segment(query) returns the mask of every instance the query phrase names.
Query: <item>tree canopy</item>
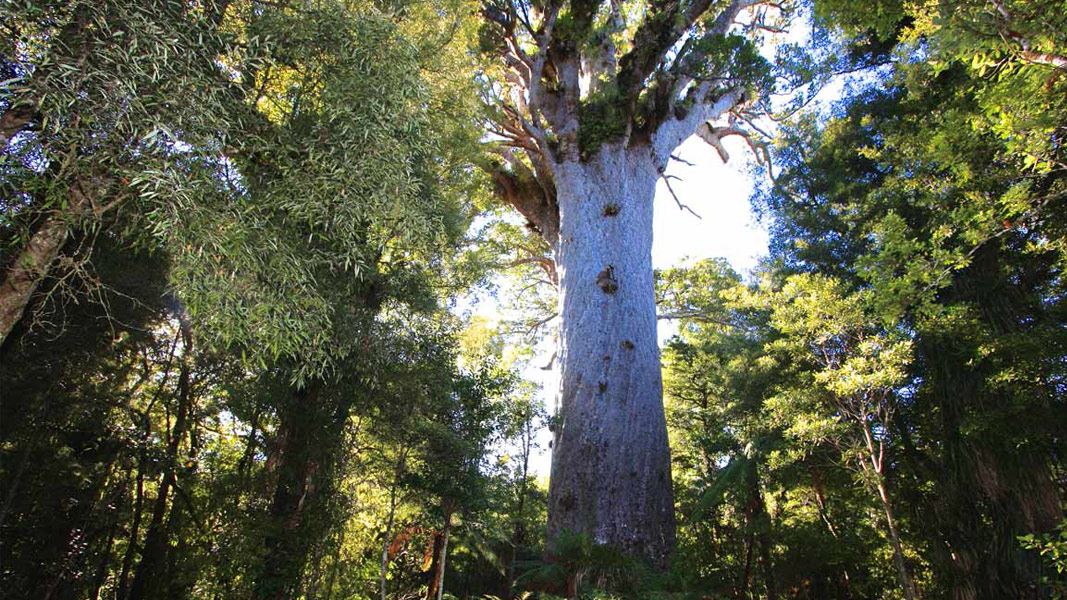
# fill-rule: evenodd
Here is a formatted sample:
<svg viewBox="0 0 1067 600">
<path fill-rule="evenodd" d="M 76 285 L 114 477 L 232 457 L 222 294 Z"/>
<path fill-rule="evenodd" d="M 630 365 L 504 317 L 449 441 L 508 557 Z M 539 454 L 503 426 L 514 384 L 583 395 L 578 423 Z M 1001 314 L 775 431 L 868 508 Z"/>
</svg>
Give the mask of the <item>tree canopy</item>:
<svg viewBox="0 0 1067 600">
<path fill-rule="evenodd" d="M 1067 387 L 1067 5 L 1059 0 L 903 2 L 400 0 L 12 0 L 0 8 L 0 584 L 11 597 L 66 599 L 631 598 L 1053 599 L 1067 596 Z M 768 251 L 750 273 L 710 257 L 651 272 L 651 201 L 680 142 L 695 134 L 729 160 L 725 138 L 742 139 L 754 183 L 751 207 L 771 235 Z M 566 435 L 588 407 L 599 407 L 579 445 Z M 541 389 L 535 373 L 559 369 L 559 390 Z M 543 467 L 548 452 L 572 457 L 554 465 L 552 488 Z M 604 434 L 654 430 L 665 417 L 665 438 Z"/>
</svg>

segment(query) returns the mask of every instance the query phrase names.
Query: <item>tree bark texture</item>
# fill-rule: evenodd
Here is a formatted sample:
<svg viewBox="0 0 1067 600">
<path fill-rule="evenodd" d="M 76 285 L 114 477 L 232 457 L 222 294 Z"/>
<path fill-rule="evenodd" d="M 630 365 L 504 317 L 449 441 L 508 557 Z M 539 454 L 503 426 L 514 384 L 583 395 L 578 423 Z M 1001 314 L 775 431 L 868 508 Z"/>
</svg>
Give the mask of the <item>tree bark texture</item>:
<svg viewBox="0 0 1067 600">
<path fill-rule="evenodd" d="M 651 258 L 653 201 L 658 173 L 648 148 L 605 145 L 591 160 L 560 163 L 556 180 L 560 209 L 560 234 L 557 251 L 561 318 L 561 386 L 550 482 L 548 540 L 566 530 L 589 535 L 595 543 L 612 544 L 659 567 L 666 566 L 675 537 L 670 462 L 662 392 Z"/>
<path fill-rule="evenodd" d="M 48 273 L 69 235 L 69 225 L 61 215 L 52 215 L 32 235 L 26 245 L 6 271 L 0 284 L 0 345 L 2 345 L 16 324 L 20 321 L 33 294 L 43 279 Z"/>
</svg>

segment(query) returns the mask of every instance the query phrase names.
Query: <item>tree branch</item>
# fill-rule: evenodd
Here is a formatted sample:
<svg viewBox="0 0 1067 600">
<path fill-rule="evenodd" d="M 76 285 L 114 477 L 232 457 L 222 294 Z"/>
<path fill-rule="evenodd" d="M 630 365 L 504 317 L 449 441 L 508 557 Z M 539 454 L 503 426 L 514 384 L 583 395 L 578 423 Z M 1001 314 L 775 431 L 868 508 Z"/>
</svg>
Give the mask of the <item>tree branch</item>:
<svg viewBox="0 0 1067 600">
<path fill-rule="evenodd" d="M 1012 14 L 1007 9 L 1001 0 L 989 0 L 1000 17 L 997 25 L 999 33 L 1004 40 L 1018 45 L 1020 49 L 1019 56 L 1024 60 L 1031 63 L 1052 67 L 1063 70 L 1067 70 L 1067 57 L 1061 54 L 1041 52 L 1033 50 L 1030 41 L 1025 36 L 1011 28 L 1014 18 Z"/>
</svg>

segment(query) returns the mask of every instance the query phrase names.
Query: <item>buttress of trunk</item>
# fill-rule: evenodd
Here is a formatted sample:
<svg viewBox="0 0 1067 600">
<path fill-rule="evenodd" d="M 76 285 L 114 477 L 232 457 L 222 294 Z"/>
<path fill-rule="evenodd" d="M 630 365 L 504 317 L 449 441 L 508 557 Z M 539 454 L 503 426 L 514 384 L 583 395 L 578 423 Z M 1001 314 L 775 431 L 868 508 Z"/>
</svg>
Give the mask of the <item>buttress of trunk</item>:
<svg viewBox="0 0 1067 600">
<path fill-rule="evenodd" d="M 32 234 L 26 245 L 3 275 L 3 281 L 0 285 L 0 345 L 1 347 L 16 324 L 20 321 L 33 294 L 50 269 L 67 239 L 70 230 L 67 221 L 60 215 L 52 215 Z"/>
<path fill-rule="evenodd" d="M 253 598 L 279 600 L 296 597 L 302 584 L 304 571 L 315 536 L 308 528 L 309 505 L 313 505 L 321 498 L 325 463 L 336 449 L 342 427 L 336 422 L 337 417 L 320 402 L 321 383 L 313 382 L 302 388 L 297 388 L 279 410 L 279 443 L 274 463 L 276 482 L 269 514 L 263 555 L 254 584 Z"/>
<path fill-rule="evenodd" d="M 606 145 L 587 162 L 564 162 L 557 166 L 557 191 L 560 208 L 560 234 L 557 251 L 560 286 L 561 331 L 559 408 L 550 479 L 548 534 L 549 544 L 564 530 L 589 535 L 596 543 L 612 545 L 665 569 L 676 540 L 669 450 L 663 404 L 651 258 L 653 201 L 658 174 L 647 148 Z"/>
</svg>

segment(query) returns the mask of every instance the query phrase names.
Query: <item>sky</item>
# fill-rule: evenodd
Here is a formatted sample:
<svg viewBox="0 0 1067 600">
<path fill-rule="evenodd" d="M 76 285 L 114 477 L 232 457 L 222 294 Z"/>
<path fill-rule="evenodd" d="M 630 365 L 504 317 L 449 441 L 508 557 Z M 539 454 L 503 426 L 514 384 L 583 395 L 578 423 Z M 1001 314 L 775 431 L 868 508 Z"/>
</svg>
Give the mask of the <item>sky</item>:
<svg viewBox="0 0 1067 600">
<path fill-rule="evenodd" d="M 702 258 L 724 257 L 740 274 L 747 274 L 767 251 L 768 239 L 767 229 L 756 221 L 749 200 L 754 184 L 748 169 L 751 154 L 744 142 L 737 138 L 723 140 L 731 159 L 725 165 L 711 146 L 694 136 L 685 142 L 674 154 L 694 165 L 674 161 L 668 166 L 667 175 L 679 177 L 671 180 L 671 185 L 680 200 L 699 215 L 699 219 L 687 211 L 680 210 L 661 179 L 657 188 L 654 213 L 653 264 L 656 269 L 683 265 Z"/>
</svg>

